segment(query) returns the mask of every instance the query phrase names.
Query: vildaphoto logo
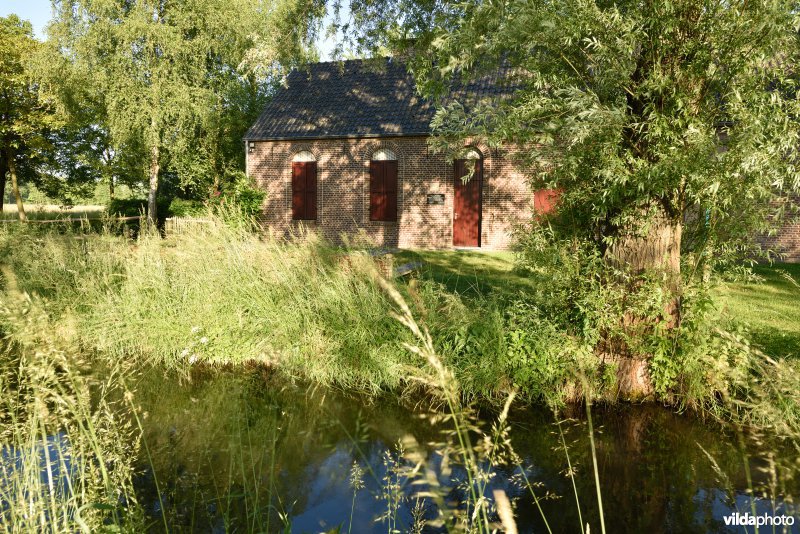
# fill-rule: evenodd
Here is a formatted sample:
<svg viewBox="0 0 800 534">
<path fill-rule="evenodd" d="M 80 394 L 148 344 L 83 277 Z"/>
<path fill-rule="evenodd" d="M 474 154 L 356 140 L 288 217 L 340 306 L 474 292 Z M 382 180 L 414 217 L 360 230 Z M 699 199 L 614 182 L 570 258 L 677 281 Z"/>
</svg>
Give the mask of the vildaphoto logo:
<svg viewBox="0 0 800 534">
<path fill-rule="evenodd" d="M 737 512 L 723 517 L 726 526 L 791 526 L 795 524 L 795 517 L 783 515 L 770 515 L 766 513 L 759 515 L 754 515 L 747 513 L 742 514 Z"/>
</svg>

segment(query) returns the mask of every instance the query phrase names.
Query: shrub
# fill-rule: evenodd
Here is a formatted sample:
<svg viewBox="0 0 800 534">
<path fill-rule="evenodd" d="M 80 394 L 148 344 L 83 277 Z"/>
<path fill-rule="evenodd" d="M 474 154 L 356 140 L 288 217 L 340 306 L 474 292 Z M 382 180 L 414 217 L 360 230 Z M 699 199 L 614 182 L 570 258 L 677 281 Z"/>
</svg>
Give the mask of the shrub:
<svg viewBox="0 0 800 534">
<path fill-rule="evenodd" d="M 191 217 L 205 214 L 207 210 L 205 203 L 197 200 L 190 200 L 178 198 L 174 198 L 169 206 L 168 212 L 170 216 L 179 217 Z"/>
<path fill-rule="evenodd" d="M 266 192 L 255 185 L 251 178 L 242 172 L 235 172 L 229 179 L 225 181 L 220 191 L 213 195 L 210 202 L 210 205 L 217 208 L 228 205 L 236 206 L 237 211 L 246 217 L 254 217 L 261 213 L 266 196 Z"/>
<path fill-rule="evenodd" d="M 108 213 L 112 216 L 127 217 L 134 217 L 143 214 L 147 212 L 147 199 L 135 198 L 114 198 L 109 201 L 107 209 Z M 162 197 L 157 198 L 157 211 L 160 218 L 164 218 L 169 211 L 170 203 L 170 199 Z"/>
</svg>

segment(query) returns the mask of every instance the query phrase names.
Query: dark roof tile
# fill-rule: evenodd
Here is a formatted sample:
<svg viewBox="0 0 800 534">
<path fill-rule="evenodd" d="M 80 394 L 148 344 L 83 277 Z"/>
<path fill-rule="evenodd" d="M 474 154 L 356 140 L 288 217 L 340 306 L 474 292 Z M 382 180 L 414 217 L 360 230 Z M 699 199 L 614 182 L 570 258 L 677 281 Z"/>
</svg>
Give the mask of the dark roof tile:
<svg viewBox="0 0 800 534">
<path fill-rule="evenodd" d="M 347 137 L 370 137 L 430 135 L 430 123 L 436 109 L 431 102 L 417 95 L 415 81 L 402 62 L 388 58 L 383 60 L 355 60 L 309 64 L 306 68 L 292 71 L 287 78 L 287 86 L 278 90 L 261 115 L 245 136 L 245 140 L 305 139 Z M 493 99 L 509 92 L 509 86 L 498 82 L 506 73 L 501 71 L 497 76 L 484 77 L 454 91 L 452 97 L 475 102 L 488 98 Z"/>
</svg>

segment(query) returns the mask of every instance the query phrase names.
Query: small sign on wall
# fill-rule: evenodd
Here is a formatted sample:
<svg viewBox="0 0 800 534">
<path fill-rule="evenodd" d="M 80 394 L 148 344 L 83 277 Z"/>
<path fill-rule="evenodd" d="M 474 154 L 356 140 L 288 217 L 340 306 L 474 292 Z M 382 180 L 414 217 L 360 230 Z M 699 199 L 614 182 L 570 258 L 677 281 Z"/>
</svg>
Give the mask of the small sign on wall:
<svg viewBox="0 0 800 534">
<path fill-rule="evenodd" d="M 445 202 L 445 195 L 442 193 L 436 193 L 432 194 L 427 194 L 427 205 L 443 205 Z"/>
</svg>

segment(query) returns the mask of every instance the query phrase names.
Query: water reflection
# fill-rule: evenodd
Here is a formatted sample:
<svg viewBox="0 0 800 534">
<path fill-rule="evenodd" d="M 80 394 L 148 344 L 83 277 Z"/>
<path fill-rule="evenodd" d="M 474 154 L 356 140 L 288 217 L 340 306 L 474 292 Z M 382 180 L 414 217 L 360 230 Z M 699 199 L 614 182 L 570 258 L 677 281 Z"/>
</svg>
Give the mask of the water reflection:
<svg viewBox="0 0 800 534">
<path fill-rule="evenodd" d="M 137 483 L 140 500 L 155 519 L 165 514 L 170 527 L 178 531 L 227 532 L 242 531 L 293 532 L 324 532 L 340 527 L 342 532 L 386 532 L 391 523 L 402 532 L 437 517 L 433 501 L 413 497 L 426 485 L 413 485 L 403 475 L 410 464 L 397 453 L 397 442 L 410 434 L 424 447 L 430 467 L 446 490 L 447 506 L 464 507 L 463 472 L 458 465 L 442 465 L 442 455 L 426 444 L 440 440 L 440 431 L 390 397 L 370 403 L 329 390 L 300 387 L 256 371 L 243 373 L 196 374 L 189 382 L 154 372 L 142 375 L 136 388 L 152 463 L 144 460 Z M 747 459 L 754 488 L 771 488 L 770 495 L 798 495 L 798 487 L 782 460 L 794 459 L 789 452 L 777 453 L 772 463 L 763 460 L 769 447 L 749 443 L 743 450 L 736 435 L 709 424 L 655 407 L 628 407 L 618 410 L 596 411 L 598 464 L 608 532 L 741 532 L 743 527 L 726 527 L 723 517 L 733 512 L 752 512 L 745 467 Z M 580 532 L 581 519 L 595 532 L 601 531 L 587 433 L 581 412 L 561 427 L 575 472 L 580 518 L 558 426 L 550 412 L 538 409 L 512 411 L 512 442 L 538 497 L 552 496 L 539 502 L 552 532 Z M 519 465 L 496 469 L 492 488 L 503 488 L 514 503 L 520 532 L 545 532 L 544 520 L 523 482 Z M 756 513 L 794 513 L 783 501 L 756 500 Z M 422 532 L 442 531 L 428 523 Z"/>
<path fill-rule="evenodd" d="M 5 510 L 8 505 L 3 498 L 8 494 L 14 494 L 17 487 L 23 487 L 25 478 L 38 479 L 39 483 L 48 487 L 57 495 L 68 493 L 68 487 L 71 480 L 75 478 L 78 473 L 72 462 L 71 446 L 66 433 L 60 432 L 53 435 L 49 435 L 32 443 L 24 450 L 16 448 L 6 443 L 0 444 L 0 509 Z M 30 462 L 31 457 L 35 460 Z"/>
</svg>

